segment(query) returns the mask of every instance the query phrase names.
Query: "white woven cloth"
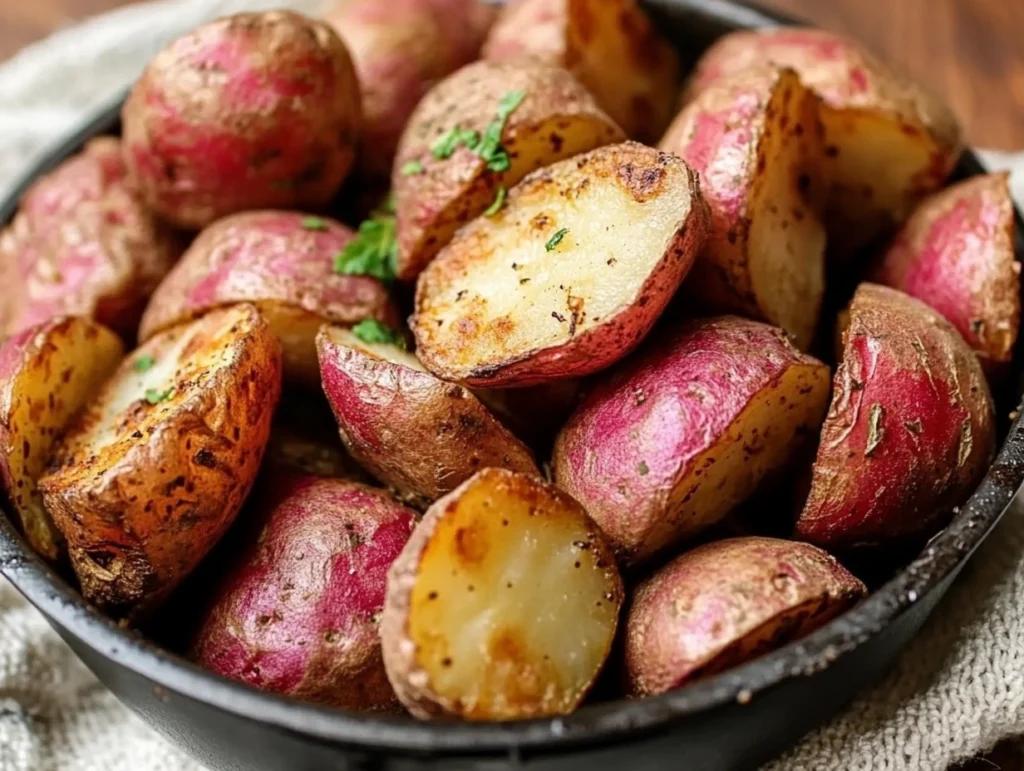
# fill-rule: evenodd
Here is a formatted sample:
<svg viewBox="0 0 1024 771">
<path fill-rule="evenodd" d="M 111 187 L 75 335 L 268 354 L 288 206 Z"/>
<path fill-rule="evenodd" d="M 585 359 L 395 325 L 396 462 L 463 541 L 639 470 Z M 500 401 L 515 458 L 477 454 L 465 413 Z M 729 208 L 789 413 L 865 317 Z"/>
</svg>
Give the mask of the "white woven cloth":
<svg viewBox="0 0 1024 771">
<path fill-rule="evenodd" d="M 989 749 L 1001 738 L 1024 733 L 1024 508 L 1011 513 L 969 565 L 924 630 L 884 681 L 865 691 L 850 709 L 770 767 L 771 771 L 945 771 L 950 764 Z M 0 771 L 202 771 L 199 766 L 166 744 L 123 707 L 89 674 L 37 613 L 0 578 Z M 0 190 L 10 183 L 45 146 L 74 126 L 86 114 L 131 81 L 163 41 L 209 18 L 239 9 L 281 5 L 280 0 L 169 0 L 125 8 L 55 35 L 0 66 Z M 326 0 L 291 0 L 285 4 L 316 13 Z M 1016 159 L 992 154 L 987 159 L 995 166 L 1006 167 Z M 1024 173 L 1012 180 L 1019 200 L 1024 200 Z"/>
</svg>

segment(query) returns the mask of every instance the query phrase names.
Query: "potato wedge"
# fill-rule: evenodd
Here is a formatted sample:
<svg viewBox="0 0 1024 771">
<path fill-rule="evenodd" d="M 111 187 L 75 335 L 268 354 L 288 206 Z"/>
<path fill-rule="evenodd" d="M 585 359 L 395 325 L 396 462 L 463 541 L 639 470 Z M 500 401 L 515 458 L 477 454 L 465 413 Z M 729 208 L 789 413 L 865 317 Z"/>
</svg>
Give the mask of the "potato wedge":
<svg viewBox="0 0 1024 771">
<path fill-rule="evenodd" d="M 1007 176 L 1004 172 L 973 177 L 937 193 L 922 202 L 884 254 L 872 273 L 872 280 L 900 290 L 925 302 L 948 319 L 981 358 L 983 368 L 1011 361 L 1020 321 L 1020 264 L 1016 260 L 1014 246 L 1015 216 Z"/>
<path fill-rule="evenodd" d="M 341 275 L 334 272 L 334 259 L 354 237 L 353 231 L 335 221 L 294 212 L 260 211 L 238 214 L 221 219 L 203 231 L 154 294 L 143 317 L 138 337 L 144 341 L 164 330 L 219 307 L 242 302 L 255 303 L 282 344 L 286 377 L 292 381 L 319 387 L 319 373 L 314 336 L 325 321 L 353 324 L 369 317 L 395 327 L 400 317 L 383 282 L 366 275 Z"/>
<path fill-rule="evenodd" d="M 417 286 L 415 314 L 412 323 L 421 362 L 441 378 L 478 387 L 519 387 L 588 374 L 605 368 L 631 351 L 646 335 L 686 275 L 705 239 L 709 217 L 695 172 L 678 158 L 632 142 L 597 149 L 533 173 L 509 193 L 505 207 L 492 218 L 480 218 L 462 230 L 424 272 Z"/>
<path fill-rule="evenodd" d="M 658 147 L 681 156 L 701 174 L 701 189 L 712 211 L 712 232 L 687 285 L 688 294 L 711 312 L 735 312 L 780 326 L 793 336 L 801 351 L 809 347 L 816 328 L 824 290 L 825 229 L 810 201 L 816 196 L 822 149 L 816 99 L 801 83 L 793 71 L 766 67 L 745 70 L 733 77 L 716 82 L 682 110 Z"/>
<path fill-rule="evenodd" d="M 515 0 L 505 5 L 483 48 L 483 58 L 498 61 L 531 56 L 567 69 L 593 94 L 602 108 L 635 140 L 650 144 L 658 140 L 672 116 L 679 77 L 679 60 L 674 47 L 656 31 L 645 13 L 635 0 Z"/>
<path fill-rule="evenodd" d="M 597 384 L 563 428 L 556 441 L 552 461 L 555 483 L 579 501 L 602 529 L 624 566 L 633 566 L 714 525 L 756 491 L 762 482 L 787 468 L 818 432 L 829 402 L 829 370 L 826 365 L 795 350 L 782 331 L 759 322 L 728 316 L 688 322 L 670 333 L 651 338 L 645 352 Z"/>
<path fill-rule="evenodd" d="M 610 551 L 582 507 L 565 494 L 533 477 L 498 469 L 484 469 L 430 508 L 390 570 L 381 628 L 384 662 L 389 678 L 403 704 L 418 718 L 458 717 L 472 721 L 510 720 L 568 714 L 580 704 L 599 672 L 611 648 L 625 591 Z"/>
<path fill-rule="evenodd" d="M 119 363 L 123 355 L 123 344 L 114 333 L 97 323 L 81 317 L 58 317 L 9 337 L 0 350 L 0 480 L 29 543 L 39 554 L 52 561 L 58 560 L 64 551 L 64 540 L 45 509 L 36 482 L 50 459 L 54 444 L 68 422 L 94 394 Z"/>
<path fill-rule="evenodd" d="M 506 429 L 471 392 L 459 385 L 444 382 L 426 371 L 414 355 L 393 345 L 364 343 L 350 331 L 337 326 L 324 326 L 317 339 L 324 390 L 335 413 L 343 442 L 354 458 L 405 501 L 422 508 L 446 494 L 484 467 L 496 467 L 541 476 L 530 450 Z"/>
<path fill-rule="evenodd" d="M 951 110 L 938 98 L 876 58 L 857 43 L 830 32 L 812 29 L 783 28 L 768 30 L 732 33 L 718 40 L 700 59 L 686 91 L 691 98 L 715 83 L 753 65 L 770 62 L 796 70 L 802 81 L 822 98 L 821 116 L 826 138 L 825 178 L 830 182 L 824 219 L 829 233 L 830 251 L 843 259 L 906 219 L 922 197 L 940 188 L 954 166 L 962 148 L 961 131 Z"/>
<path fill-rule="evenodd" d="M 814 463 L 810 495 L 796 525 L 797 537 L 828 548 L 851 547 L 927 535 L 937 529 L 953 507 L 973 491 L 994 456 L 995 433 L 993 402 L 977 357 L 949 322 L 923 303 L 896 290 L 872 284 L 860 284 L 849 308 L 849 323 L 843 335 L 844 356 L 834 378 L 832 400 Z"/>
<path fill-rule="evenodd" d="M 46 508 L 67 540 L 70 558 L 87 600 L 119 616 L 134 617 L 150 609 L 169 593 L 198 563 L 232 523 L 254 479 L 267 442 L 272 415 L 281 391 L 281 351 L 276 339 L 254 306 L 242 304 L 210 313 L 200 319 L 160 333 L 125 359 L 97 395 L 70 425 L 39 485 Z"/>
<path fill-rule="evenodd" d="M 680 556 L 638 586 L 626 624 L 625 658 L 630 690 L 637 696 L 655 695 L 738 665 L 806 635 L 856 604 L 866 593 L 865 585 L 825 552 L 809 544 L 762 537 L 744 537 L 710 543 Z"/>
<path fill-rule="evenodd" d="M 602 111 L 587 90 L 565 70 L 536 61 L 480 62 L 465 66 L 429 91 L 411 116 L 399 145 L 392 181 L 397 219 L 397 274 L 400 279 L 412 281 L 453 237 L 456 230 L 488 209 L 501 194 L 532 171 L 586 151 L 625 139 L 621 129 Z M 485 138 L 490 130 L 498 145 L 474 151 L 468 146 Z"/>
</svg>

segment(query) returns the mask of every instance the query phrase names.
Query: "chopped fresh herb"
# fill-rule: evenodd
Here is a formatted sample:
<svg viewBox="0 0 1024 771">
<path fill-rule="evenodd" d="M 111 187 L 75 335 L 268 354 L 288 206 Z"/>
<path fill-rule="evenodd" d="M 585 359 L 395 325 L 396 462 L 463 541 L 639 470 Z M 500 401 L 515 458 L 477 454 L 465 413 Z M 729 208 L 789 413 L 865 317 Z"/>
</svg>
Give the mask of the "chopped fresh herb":
<svg viewBox="0 0 1024 771">
<path fill-rule="evenodd" d="M 499 186 L 497 190 L 495 198 L 491 205 L 482 213 L 487 217 L 492 217 L 500 211 L 504 204 L 506 196 L 506 191 L 504 186 Z"/>
<path fill-rule="evenodd" d="M 423 164 L 418 160 L 414 159 L 405 163 L 401 168 L 401 174 L 404 176 L 410 176 L 422 174 L 425 170 Z"/>
<path fill-rule="evenodd" d="M 345 275 L 368 275 L 384 281 L 394 281 L 397 256 L 396 224 L 394 216 L 379 211 L 373 213 L 372 218 L 363 221 L 359 227 L 357 237 L 335 256 L 334 273 Z"/>
<path fill-rule="evenodd" d="M 154 405 L 164 401 L 170 396 L 173 391 L 173 387 L 163 391 L 152 388 L 145 390 L 145 400 L 150 404 Z"/>
<path fill-rule="evenodd" d="M 515 90 L 507 93 L 498 104 L 497 118 L 488 125 L 478 146 L 473 151 L 487 162 L 488 167 L 491 171 L 500 172 L 507 170 L 510 165 L 509 155 L 501 145 L 501 139 L 508 117 L 519 107 L 526 95 L 525 90 Z"/>
<path fill-rule="evenodd" d="M 134 370 L 139 373 L 144 373 L 150 370 L 155 365 L 155 358 L 151 355 L 145 354 L 138 357 L 134 363 Z"/>
<path fill-rule="evenodd" d="M 462 128 L 456 125 L 445 134 L 438 138 L 431 147 L 431 152 L 434 158 L 441 160 L 450 158 L 459 147 L 464 145 L 474 151 L 480 142 L 480 134 L 476 131 Z"/>
<path fill-rule="evenodd" d="M 316 216 L 307 216 L 302 219 L 301 224 L 304 229 L 314 231 L 322 231 L 327 230 L 327 224 L 325 220 Z"/>
<path fill-rule="evenodd" d="M 545 249 L 549 252 L 555 249 L 569 231 L 566 227 L 559 230 L 549 239 L 545 245 Z"/>
<path fill-rule="evenodd" d="M 404 349 L 406 346 L 405 339 L 387 326 L 373 319 L 365 319 L 352 327 L 353 334 L 362 341 L 368 343 L 382 343 L 395 345 Z"/>
</svg>

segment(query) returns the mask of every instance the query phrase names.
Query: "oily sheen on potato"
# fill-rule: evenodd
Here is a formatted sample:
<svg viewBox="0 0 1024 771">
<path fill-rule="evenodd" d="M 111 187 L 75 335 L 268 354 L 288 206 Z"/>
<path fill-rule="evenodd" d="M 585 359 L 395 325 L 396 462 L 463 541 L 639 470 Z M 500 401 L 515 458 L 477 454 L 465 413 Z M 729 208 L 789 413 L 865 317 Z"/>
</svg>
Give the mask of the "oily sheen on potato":
<svg viewBox="0 0 1024 771">
<path fill-rule="evenodd" d="M 121 360 L 123 353 L 122 343 L 114 333 L 97 323 L 81 317 L 58 317 L 25 330 L 7 339 L 0 350 L 0 480 L 27 540 L 36 551 L 54 562 L 63 554 L 64 540 L 45 509 L 36 482 L 48 463 L 55 443 L 69 421 L 95 393 Z"/>
<path fill-rule="evenodd" d="M 660 334 L 648 341 L 645 351 L 597 383 L 559 434 L 551 461 L 556 484 L 579 501 L 602 529 L 624 565 L 635 565 L 717 523 L 758 488 L 762 481 L 788 466 L 818 429 L 828 406 L 829 374 L 828 366 L 796 350 L 782 331 L 762 323 L 729 316 L 691 321 L 668 334 Z"/>
<path fill-rule="evenodd" d="M 481 469 L 494 466 L 537 476 L 541 475 L 529 449 L 506 429 L 471 392 L 459 385 L 444 382 L 426 371 L 415 356 L 390 343 L 367 344 L 345 328 L 325 325 L 317 339 L 324 389 L 336 417 L 344 444 L 353 457 L 404 500 L 423 508 L 455 488 Z"/>
<path fill-rule="evenodd" d="M 564 493 L 532 476 L 487 468 L 432 506 L 390 570 L 381 633 L 386 671 L 402 703 L 418 718 L 457 717 L 473 721 L 522 719 L 570 713 L 578 706 L 593 683 L 610 650 L 625 593 L 614 560 L 599 531 L 580 506 Z"/>
<path fill-rule="evenodd" d="M 631 351 L 645 337 L 689 270 L 707 232 L 708 213 L 695 172 L 677 157 L 631 142 L 598 149 L 535 172 L 509 192 L 505 206 L 492 217 L 480 218 L 461 230 L 422 275 L 418 283 L 412 327 L 420 360 L 440 378 L 478 387 L 519 387 L 588 374 L 605 368 Z"/>
<path fill-rule="evenodd" d="M 230 526 L 249 491 L 261 461 L 281 387 L 281 347 L 258 311 L 252 305 L 237 305 L 157 335 L 125 359 L 95 397 L 69 426 L 45 475 L 38 481 L 45 505 L 67 541 L 69 554 L 86 599 L 114 614 L 134 617 L 158 603 L 190 572 Z"/>
<path fill-rule="evenodd" d="M 683 157 L 700 175 L 702 192 L 713 214 L 711 232 L 686 288 L 694 301 L 713 312 L 735 312 L 780 326 L 792 336 L 801 350 L 806 350 L 815 332 L 824 291 L 825 229 L 814 207 L 822 150 L 816 99 L 802 84 L 793 71 L 769 67 L 747 69 L 732 77 L 716 81 L 681 111 L 658 147 Z"/>
<path fill-rule="evenodd" d="M 930 534 L 977 485 L 994 455 L 995 428 L 992 398 L 977 358 L 952 325 L 924 303 L 895 290 L 866 282 L 859 287 L 849 307 L 842 360 L 834 376 L 832 400 L 814 463 L 810 495 L 796 525 L 797 537 L 828 548 L 876 544 Z"/>
<path fill-rule="evenodd" d="M 639 585 L 625 625 L 625 658 L 630 691 L 635 695 L 652 695 L 670 690 L 702 677 L 728 669 L 806 635 L 851 607 L 867 593 L 863 584 L 827 553 L 809 544 L 762 537 L 745 537 L 714 542 L 682 554 Z"/>
</svg>

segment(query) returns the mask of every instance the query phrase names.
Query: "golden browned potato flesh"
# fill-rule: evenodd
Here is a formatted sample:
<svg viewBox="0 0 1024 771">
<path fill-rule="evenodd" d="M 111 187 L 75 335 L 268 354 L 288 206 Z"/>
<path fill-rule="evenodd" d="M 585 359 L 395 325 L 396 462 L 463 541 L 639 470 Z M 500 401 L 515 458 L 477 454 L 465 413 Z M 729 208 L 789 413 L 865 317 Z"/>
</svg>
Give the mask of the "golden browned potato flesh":
<svg viewBox="0 0 1024 771">
<path fill-rule="evenodd" d="M 212 312 L 198 320 L 158 334 L 128 357 L 70 426 L 39 486 L 47 509 L 67 540 L 69 555 L 86 599 L 114 614 L 132 617 L 152 608 L 192 570 L 232 523 L 253 481 L 262 458 L 281 387 L 281 353 L 279 344 L 255 307 L 245 304 Z"/>
<path fill-rule="evenodd" d="M 533 477 L 496 469 L 485 469 L 431 507 L 390 570 L 381 629 L 385 668 L 400 700 L 419 719 L 457 717 L 473 721 L 512 720 L 566 714 L 576 709 L 593 683 L 610 651 L 624 594 L 614 560 L 599 531 L 580 506 L 567 495 Z"/>
<path fill-rule="evenodd" d="M 477 387 L 520 387 L 589 374 L 609 366 L 632 350 L 651 328 L 686 275 L 704 241 L 709 217 L 695 172 L 677 157 L 631 142 L 598 149 L 533 173 L 509 193 L 505 206 L 492 217 L 481 217 L 462 230 L 422 275 L 417 287 L 415 313 L 412 323 L 420 360 L 439 377 Z"/>
<path fill-rule="evenodd" d="M 502 193 L 532 171 L 583 152 L 625 139 L 622 131 L 575 78 L 563 69 L 540 62 L 520 60 L 512 62 L 476 62 L 460 69 L 428 92 L 409 120 L 399 146 L 392 181 L 397 219 L 397 275 L 404 280 L 413 280 L 462 226 L 501 201 Z"/>
</svg>

